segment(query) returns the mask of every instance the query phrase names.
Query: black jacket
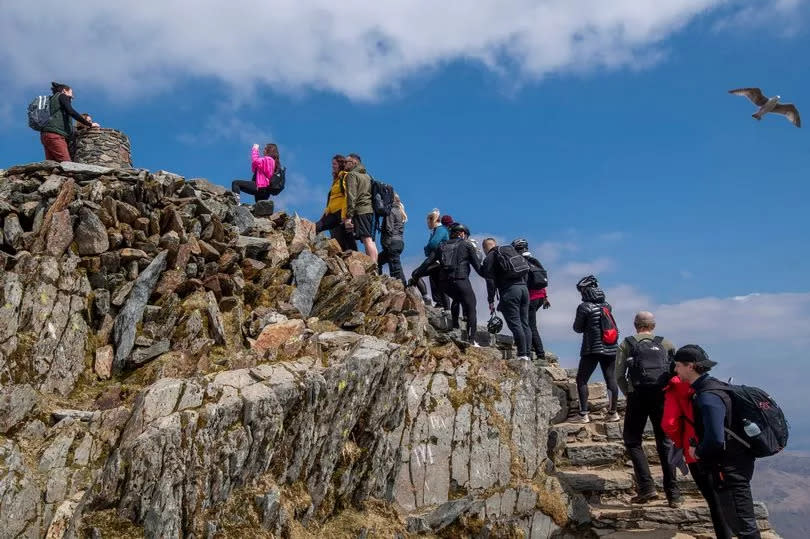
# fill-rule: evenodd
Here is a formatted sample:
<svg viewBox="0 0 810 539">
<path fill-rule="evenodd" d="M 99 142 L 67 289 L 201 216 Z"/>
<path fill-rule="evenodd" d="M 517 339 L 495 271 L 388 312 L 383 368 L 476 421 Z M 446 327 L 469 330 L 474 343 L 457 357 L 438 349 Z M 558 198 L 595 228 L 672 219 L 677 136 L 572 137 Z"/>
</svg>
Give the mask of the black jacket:
<svg viewBox="0 0 810 539">
<path fill-rule="evenodd" d="M 437 249 L 433 252 L 426 262 L 428 267 L 440 262 L 441 250 L 443 245 L 451 245 L 459 242 L 457 257 L 458 264 L 455 271 L 450 275 L 443 275 L 444 271 L 440 276 L 443 279 L 465 279 L 469 278 L 471 265 L 475 270 L 477 274 L 482 275 L 481 263 L 474 245 L 469 241 L 458 238 L 451 238 L 445 242 Z"/>
<path fill-rule="evenodd" d="M 516 285 L 526 286 L 527 279 L 525 275 L 517 279 L 505 279 L 501 273 L 501 269 L 496 258 L 496 251 L 499 247 L 493 247 L 487 254 L 481 266 L 481 275 L 486 278 L 488 303 L 493 303 L 495 299 L 495 294 L 496 288 L 503 296 L 503 292 L 510 287 Z"/>
<path fill-rule="evenodd" d="M 614 355 L 618 352 L 618 343 L 611 345 L 603 344 L 600 320 L 601 316 L 601 305 L 611 306 L 605 300 L 605 293 L 599 287 L 590 287 L 582 290 L 582 303 L 578 306 L 573 327 L 574 331 L 583 334 L 580 356 L 593 354 Z"/>
</svg>

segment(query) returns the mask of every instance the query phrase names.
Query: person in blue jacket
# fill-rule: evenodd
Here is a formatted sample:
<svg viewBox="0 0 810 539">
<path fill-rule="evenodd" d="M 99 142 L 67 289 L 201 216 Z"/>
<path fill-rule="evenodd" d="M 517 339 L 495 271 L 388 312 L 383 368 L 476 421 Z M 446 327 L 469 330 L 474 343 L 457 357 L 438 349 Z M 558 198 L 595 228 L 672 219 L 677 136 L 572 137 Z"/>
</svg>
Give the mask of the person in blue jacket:
<svg viewBox="0 0 810 539">
<path fill-rule="evenodd" d="M 431 231 L 431 235 L 427 244 L 424 249 L 426 259 L 430 258 L 440 245 L 450 239 L 449 228 L 454 222 L 451 216 L 445 215 L 440 217 L 439 209 L 435 209 L 427 215 L 427 226 Z M 433 268 L 428 273 L 431 290 L 431 295 L 435 306 L 444 309 L 450 309 L 450 299 L 443 287 L 440 278 L 438 268 Z"/>
</svg>

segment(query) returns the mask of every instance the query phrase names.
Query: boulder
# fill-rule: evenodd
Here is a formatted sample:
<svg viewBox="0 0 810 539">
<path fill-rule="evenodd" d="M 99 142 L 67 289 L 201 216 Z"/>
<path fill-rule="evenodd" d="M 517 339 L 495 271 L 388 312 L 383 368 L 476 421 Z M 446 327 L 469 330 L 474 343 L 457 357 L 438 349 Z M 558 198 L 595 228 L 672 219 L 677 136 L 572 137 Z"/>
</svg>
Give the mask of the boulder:
<svg viewBox="0 0 810 539">
<path fill-rule="evenodd" d="M 102 254 L 109 249 L 109 242 L 106 227 L 95 213 L 87 208 L 83 208 L 80 212 L 79 224 L 76 229 L 75 236 L 78 252 L 82 256 Z"/>
<path fill-rule="evenodd" d="M 22 422 L 29 414 L 33 409 L 39 400 L 39 395 L 35 389 L 27 384 L 22 384 L 18 385 L 10 385 L 0 388 L 0 434 L 6 434 Z"/>
<path fill-rule="evenodd" d="M 283 344 L 291 338 L 302 335 L 306 327 L 305 322 L 295 319 L 265 326 L 252 345 L 252 349 L 258 352 L 263 353 L 269 350 L 277 349 Z"/>
<path fill-rule="evenodd" d="M 292 294 L 290 302 L 305 318 L 310 315 L 321 280 L 327 270 L 327 265 L 322 259 L 308 251 L 304 251 L 291 263 L 294 277 L 295 289 Z"/>
</svg>

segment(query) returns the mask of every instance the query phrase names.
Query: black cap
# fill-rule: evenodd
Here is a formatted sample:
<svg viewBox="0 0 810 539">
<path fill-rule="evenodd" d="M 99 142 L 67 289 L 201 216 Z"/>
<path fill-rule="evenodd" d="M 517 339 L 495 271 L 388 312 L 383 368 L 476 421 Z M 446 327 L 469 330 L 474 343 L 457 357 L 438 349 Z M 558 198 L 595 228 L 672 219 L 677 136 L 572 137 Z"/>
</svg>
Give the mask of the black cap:
<svg viewBox="0 0 810 539">
<path fill-rule="evenodd" d="M 687 363 L 693 363 L 698 366 L 711 368 L 717 365 L 717 362 L 710 360 L 707 353 L 700 346 L 692 344 L 688 344 L 677 350 L 674 356 L 674 361 L 686 364 Z"/>
</svg>

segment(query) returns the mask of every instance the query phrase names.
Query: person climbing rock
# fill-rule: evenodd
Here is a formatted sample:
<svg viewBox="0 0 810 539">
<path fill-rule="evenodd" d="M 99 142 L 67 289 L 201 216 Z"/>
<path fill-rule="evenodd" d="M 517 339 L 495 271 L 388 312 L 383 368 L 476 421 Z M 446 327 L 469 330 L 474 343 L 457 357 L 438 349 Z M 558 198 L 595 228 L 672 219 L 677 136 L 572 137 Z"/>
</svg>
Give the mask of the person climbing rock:
<svg viewBox="0 0 810 539">
<path fill-rule="evenodd" d="M 281 163 L 278 148 L 276 144 L 270 143 L 264 147 L 263 157 L 259 155 L 259 144 L 253 144 L 251 151 L 251 169 L 253 173 L 253 180 L 249 181 L 241 180 L 234 180 L 232 183 L 232 191 L 238 195 L 243 192 L 253 195 L 256 202 L 270 199 L 271 192 L 271 182 L 277 170 L 281 170 Z"/>
<path fill-rule="evenodd" d="M 381 245 L 383 249 L 378 258 L 378 269 L 380 274 L 382 274 L 382 268 L 384 264 L 389 264 L 389 272 L 392 277 L 399 279 L 406 285 L 400 257 L 404 249 L 404 226 L 408 219 L 404 206 L 398 194 L 394 192 L 394 202 L 390 214 L 386 216 L 383 220 L 381 231 Z"/>
</svg>

